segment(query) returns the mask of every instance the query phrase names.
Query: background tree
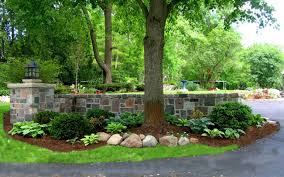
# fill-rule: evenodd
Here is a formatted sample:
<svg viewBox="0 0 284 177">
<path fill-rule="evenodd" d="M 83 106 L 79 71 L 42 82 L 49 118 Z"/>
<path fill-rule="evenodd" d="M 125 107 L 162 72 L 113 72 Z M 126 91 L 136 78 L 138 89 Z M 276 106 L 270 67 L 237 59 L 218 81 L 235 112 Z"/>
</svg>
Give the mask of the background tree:
<svg viewBox="0 0 284 177">
<path fill-rule="evenodd" d="M 284 57 L 282 52 L 277 46 L 269 45 L 264 45 L 256 44 L 247 49 L 242 56 L 243 61 L 247 62 L 249 64 L 250 68 L 251 77 L 252 81 L 262 88 L 281 88 L 281 72 L 283 71 Z"/>
</svg>

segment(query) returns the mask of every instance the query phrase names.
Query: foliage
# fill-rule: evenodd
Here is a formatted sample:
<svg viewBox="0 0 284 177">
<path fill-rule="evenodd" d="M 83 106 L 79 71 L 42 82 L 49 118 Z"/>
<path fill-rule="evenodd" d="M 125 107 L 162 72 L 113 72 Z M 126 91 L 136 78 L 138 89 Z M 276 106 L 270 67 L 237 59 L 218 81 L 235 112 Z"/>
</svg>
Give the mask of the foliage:
<svg viewBox="0 0 284 177">
<path fill-rule="evenodd" d="M 124 113 L 123 113 L 118 116 L 109 118 L 106 122 L 107 122 L 107 124 L 114 122 L 116 123 L 120 123 L 129 128 L 132 128 L 141 126 L 144 122 L 144 114 L 142 113 L 134 113 L 126 112 Z"/>
<path fill-rule="evenodd" d="M 191 114 L 190 117 L 190 118 L 195 119 L 199 119 L 203 117 L 204 117 L 204 113 L 202 112 L 198 109 L 193 109 Z"/>
<path fill-rule="evenodd" d="M 245 132 L 243 130 L 239 129 L 235 130 L 231 128 L 225 128 L 224 131 L 225 129 L 224 133 L 224 137 L 226 138 L 235 139 L 239 139 L 240 135 L 241 134 L 245 134 Z"/>
<path fill-rule="evenodd" d="M 66 86 L 61 83 L 57 84 L 56 85 L 55 90 L 55 94 L 70 94 L 71 92 L 71 88 L 68 86 Z"/>
<path fill-rule="evenodd" d="M 128 128 L 121 123 L 113 122 L 112 122 L 108 124 L 106 128 L 107 132 L 114 134 L 119 133 L 121 133 L 127 129 Z"/>
<path fill-rule="evenodd" d="M 13 135 L 17 134 L 25 136 L 28 136 L 34 138 L 45 135 L 45 132 L 49 126 L 50 125 L 45 124 L 41 124 L 31 121 L 29 122 L 18 122 L 13 124 L 13 128 L 9 131 L 9 134 Z"/>
<path fill-rule="evenodd" d="M 272 45 L 264 44 L 266 45 L 254 45 L 246 50 L 242 56 L 242 59 L 247 62 L 250 66 L 250 73 L 252 77 L 252 81 L 256 83 L 262 88 L 281 88 L 281 73 L 283 69 L 284 60 L 284 56 L 280 48 L 277 47 Z"/>
<path fill-rule="evenodd" d="M 257 115 L 252 116 L 250 120 L 249 121 L 249 125 L 252 126 L 256 126 L 258 128 L 262 127 L 263 123 L 265 123 L 267 120 L 259 114 L 255 114 Z"/>
<path fill-rule="evenodd" d="M 208 136 L 212 138 L 217 138 L 215 137 L 223 138 L 224 134 L 225 136 L 224 132 L 221 131 L 216 128 L 212 129 L 214 130 L 206 129 L 203 130 L 206 132 L 201 135 L 203 136 Z"/>
<path fill-rule="evenodd" d="M 206 129 L 212 126 L 214 126 L 214 122 L 213 124 L 210 119 L 205 117 L 206 118 L 196 119 L 190 119 L 188 123 L 188 127 L 190 128 L 193 133 L 197 133 L 199 134 L 204 132 L 204 129 Z"/>
<path fill-rule="evenodd" d="M 111 117 L 115 116 L 115 114 L 108 111 L 97 108 L 92 109 L 88 110 L 86 114 L 86 118 L 90 119 L 91 118 L 98 118 L 102 116 L 104 119 L 107 119 Z"/>
<path fill-rule="evenodd" d="M 194 83 L 192 82 L 188 82 L 187 86 L 186 84 L 186 89 L 189 91 L 196 91 L 200 89 L 200 88 L 199 84 Z"/>
<path fill-rule="evenodd" d="M 117 91 L 125 89 L 127 91 L 134 91 L 135 85 L 130 83 L 114 83 L 110 84 L 99 84 L 95 85 L 95 88 L 99 90 L 110 91 Z"/>
<path fill-rule="evenodd" d="M 241 103 L 235 102 L 226 102 L 228 103 L 223 103 L 218 105 L 213 108 L 213 110 L 210 115 L 210 120 L 214 123 L 217 128 L 226 128 L 239 129 L 246 130 L 252 117 L 253 117 L 252 111 L 250 107 Z"/>
<path fill-rule="evenodd" d="M 188 124 L 189 120 L 187 119 L 178 119 L 178 121 L 176 125 L 179 126 L 183 127 L 188 126 Z"/>
<path fill-rule="evenodd" d="M 6 96 L 10 95 L 10 90 L 5 88 L 0 88 L 0 96 Z"/>
<path fill-rule="evenodd" d="M 85 135 L 84 138 L 81 139 L 81 142 L 82 140 L 85 146 L 86 146 L 100 142 L 99 141 L 99 135 L 93 134 L 93 133 L 90 135 Z"/>
<path fill-rule="evenodd" d="M 79 138 L 82 137 L 87 134 L 90 133 L 90 126 L 89 121 L 82 116 L 78 114 L 68 113 L 70 114 L 64 113 L 66 114 L 61 114 L 53 119 L 51 122 L 51 126 L 49 130 L 52 137 L 56 138 L 57 139 L 66 139 L 64 140 L 71 139 L 77 137 Z"/>
<path fill-rule="evenodd" d="M 57 116 L 59 116 L 59 113 L 51 111 L 42 111 L 44 112 L 39 112 L 34 115 L 33 120 L 33 121 L 38 123 L 41 124 L 47 124 Z"/>
<path fill-rule="evenodd" d="M 177 125 L 178 121 L 178 117 L 174 115 L 168 114 L 166 114 L 165 117 L 166 121 L 173 125 Z"/>
<path fill-rule="evenodd" d="M 80 141 L 78 137 L 77 137 L 70 139 L 66 140 L 66 142 L 72 145 L 79 143 Z"/>
</svg>

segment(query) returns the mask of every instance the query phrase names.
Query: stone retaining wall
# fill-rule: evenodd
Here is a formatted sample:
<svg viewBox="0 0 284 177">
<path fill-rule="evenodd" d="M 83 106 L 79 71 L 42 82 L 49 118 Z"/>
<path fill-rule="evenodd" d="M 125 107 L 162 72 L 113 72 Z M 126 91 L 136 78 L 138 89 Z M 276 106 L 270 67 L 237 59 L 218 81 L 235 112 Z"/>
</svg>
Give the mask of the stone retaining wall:
<svg viewBox="0 0 284 177">
<path fill-rule="evenodd" d="M 116 114 L 124 112 L 142 112 L 144 107 L 143 102 L 143 95 L 137 94 L 131 94 L 109 95 L 73 95 L 59 94 L 54 96 L 54 111 L 59 112 L 74 112 L 85 113 L 89 109 L 95 108 L 99 108 L 110 111 Z M 166 95 L 164 96 L 165 112 L 174 115 L 184 118 L 188 117 L 191 113 L 193 109 L 197 109 L 201 111 L 206 115 L 212 111 L 213 107 L 219 103 L 231 101 L 240 102 L 242 97 L 239 93 L 232 93 L 230 94 L 184 94 Z"/>
</svg>

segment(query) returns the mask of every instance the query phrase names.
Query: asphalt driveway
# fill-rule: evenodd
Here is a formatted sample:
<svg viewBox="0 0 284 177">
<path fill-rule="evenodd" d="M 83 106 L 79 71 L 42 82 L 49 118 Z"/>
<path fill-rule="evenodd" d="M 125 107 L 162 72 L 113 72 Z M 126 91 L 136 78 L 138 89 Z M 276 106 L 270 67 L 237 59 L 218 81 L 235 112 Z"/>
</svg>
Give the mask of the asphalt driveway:
<svg viewBox="0 0 284 177">
<path fill-rule="evenodd" d="M 249 101 L 246 103 L 253 107 L 254 113 L 259 113 L 265 116 L 280 122 L 281 126 L 280 131 L 273 135 L 264 139 L 260 140 L 256 143 L 247 147 L 234 152 L 228 152 L 222 155 L 214 156 L 207 156 L 188 158 L 153 160 L 141 162 L 129 163 L 105 163 L 78 165 L 50 164 L 0 164 L 0 177 L 16 177 L 20 176 L 31 177 L 35 176 L 78 177 L 83 177 L 87 176 L 94 177 L 100 177 L 104 176 L 111 177 L 139 177 L 143 176 L 148 177 L 152 176 L 175 177 L 234 177 L 284 177 L 284 100 L 276 100 L 272 101 Z"/>
</svg>

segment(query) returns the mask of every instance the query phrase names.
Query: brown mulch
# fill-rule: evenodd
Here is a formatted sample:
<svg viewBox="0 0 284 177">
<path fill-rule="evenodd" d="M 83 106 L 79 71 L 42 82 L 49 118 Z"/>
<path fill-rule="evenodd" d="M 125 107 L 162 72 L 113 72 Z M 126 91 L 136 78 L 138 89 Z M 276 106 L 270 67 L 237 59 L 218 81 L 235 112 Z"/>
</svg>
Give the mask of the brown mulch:
<svg viewBox="0 0 284 177">
<path fill-rule="evenodd" d="M 242 147 L 253 143 L 257 140 L 265 137 L 274 133 L 278 131 L 280 127 L 279 124 L 272 124 L 267 123 L 262 128 L 250 127 L 248 128 L 245 135 L 242 136 L 238 139 L 228 139 L 214 138 L 204 137 L 198 134 L 189 134 L 189 138 L 197 138 L 199 144 L 205 144 L 211 146 L 225 146 L 229 145 L 236 144 Z M 57 140 L 53 139 L 49 136 L 45 136 L 41 138 L 33 138 L 25 137 L 17 135 L 8 135 L 8 131 L 12 129 L 12 125 L 10 123 L 10 114 L 5 112 L 4 117 L 4 129 L 9 137 L 17 140 L 49 149 L 55 151 L 66 152 L 93 149 L 106 145 L 105 141 L 100 143 L 87 146 L 85 146 L 82 144 L 75 144 L 73 145 L 68 143 L 64 140 Z M 179 133 L 187 132 L 188 128 L 174 126 L 167 123 L 163 123 L 158 127 L 147 126 L 143 126 L 138 128 L 134 128 L 129 131 L 132 133 L 148 135 L 152 135 L 158 138 L 170 133 L 176 134 Z"/>
</svg>

